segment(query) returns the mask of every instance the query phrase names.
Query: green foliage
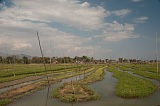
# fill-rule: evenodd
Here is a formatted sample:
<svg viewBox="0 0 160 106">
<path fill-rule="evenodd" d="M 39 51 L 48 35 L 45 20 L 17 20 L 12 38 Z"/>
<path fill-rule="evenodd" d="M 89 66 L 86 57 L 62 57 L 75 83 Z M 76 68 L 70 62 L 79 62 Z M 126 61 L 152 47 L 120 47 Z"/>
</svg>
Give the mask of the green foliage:
<svg viewBox="0 0 160 106">
<path fill-rule="evenodd" d="M 115 66 L 111 66 L 110 68 L 109 66 L 107 70 L 114 73 L 113 76 L 114 77 L 118 79 L 118 84 L 117 84 L 115 93 L 118 97 L 119 96 L 126 98 L 137 98 L 137 97 L 139 98 L 148 96 L 152 94 L 157 88 L 158 87 L 149 80 L 144 79 L 136 77 L 126 72 L 122 72 L 115 69 L 117 68 Z"/>
<path fill-rule="evenodd" d="M 118 67 L 122 70 L 127 71 L 132 71 L 134 74 L 141 75 L 141 76 L 153 79 L 160 81 L 160 74 L 157 74 L 155 65 L 147 64 L 123 64 L 120 66 L 116 66 Z M 128 69 L 131 68 L 133 69 Z M 151 73 L 148 73 L 149 72 Z"/>
<path fill-rule="evenodd" d="M 12 101 L 9 99 L 3 99 L 1 100 L 0 101 L 0 106 L 4 106 L 10 103 Z"/>
<path fill-rule="evenodd" d="M 98 81 L 103 80 L 105 74 L 104 69 L 105 68 L 108 66 L 104 66 L 106 67 L 102 67 L 96 70 L 96 71 L 89 75 L 84 79 L 79 81 L 79 83 L 86 83 L 84 84 L 92 83 Z"/>
<path fill-rule="evenodd" d="M 48 79 L 52 82 L 50 83 L 54 83 L 60 81 L 65 78 L 71 77 L 77 75 L 82 74 L 82 72 L 80 71 L 76 73 L 73 73 L 64 75 L 64 73 L 60 76 L 55 77 L 57 78 L 52 78 Z M 32 90 L 34 91 L 38 90 L 43 88 L 43 87 L 48 85 L 48 81 L 47 80 L 43 80 L 43 81 L 36 82 L 35 84 L 39 83 L 38 86 L 37 86 Z M 30 89 L 29 91 L 25 91 L 25 93 L 23 92 L 19 94 L 15 94 L 17 95 L 10 98 L 13 99 L 21 97 L 25 95 L 30 92 L 31 92 Z M 74 95 L 68 98 L 64 97 L 62 97 L 61 96 L 62 100 L 67 101 L 75 101 L 76 100 Z M 89 72 L 95 69 L 95 67 L 91 68 L 89 68 L 89 70 L 87 66 L 87 70 L 86 69 L 85 67 L 82 71 L 85 70 L 86 70 L 87 73 L 88 72 Z M 8 100 L 9 99 L 3 99 L 1 102 L 0 100 L 1 104 L 5 104 L 9 103 Z M 59 94 L 57 90 L 56 89 L 53 93 L 54 95 L 60 97 Z M 64 87 L 62 86 L 60 87 L 58 88 L 61 89 Z M 69 70 L 72 72 L 73 72 L 73 70 Z M 7 90 L 6 93 L 8 92 Z M 27 84 L 26 86 L 28 86 Z"/>
<path fill-rule="evenodd" d="M 27 56 L 26 58 L 24 55 L 23 60 L 24 65 L 25 64 L 29 64 L 29 60 Z"/>
<path fill-rule="evenodd" d="M 76 91 L 76 90 L 74 91 L 78 92 L 78 94 L 76 93 L 77 94 L 72 94 L 69 96 L 65 96 L 65 94 L 63 95 L 60 94 L 59 91 L 60 90 L 64 88 L 67 84 L 68 84 L 70 83 L 67 83 L 63 84 L 53 91 L 53 97 L 56 98 L 60 99 L 62 102 L 80 102 L 81 100 L 76 97 L 79 93 L 82 93 L 80 91 Z M 78 86 L 74 86 L 75 88 L 76 89 L 83 88 L 85 91 L 86 92 L 89 94 L 86 98 L 83 98 L 83 101 L 96 100 L 100 98 L 101 97 L 94 92 L 94 91 L 87 87 L 89 86 L 81 84 L 80 85 L 78 84 Z M 74 84 L 77 84 L 77 83 L 74 82 Z M 69 91 L 70 89 L 67 90 Z M 68 93 L 70 92 L 68 92 L 66 92 Z"/>
<path fill-rule="evenodd" d="M 21 58 L 17 57 L 19 56 L 14 55 L 5 57 L 0 56 L 0 63 L 11 64 L 19 63 L 22 64 L 36 63 L 40 64 L 43 63 L 44 60 L 46 64 L 49 64 L 51 59 L 51 63 L 78 63 L 76 62 L 81 63 L 97 63 L 102 60 L 96 60 L 92 57 L 83 56 L 81 57 L 75 56 L 75 58 L 67 57 L 51 57 L 53 58 L 47 57 L 43 57 L 45 58 L 39 57 L 35 57 L 29 58 L 26 56 L 25 56 Z"/>
<path fill-rule="evenodd" d="M 32 76 L 43 75 L 51 73 L 55 73 L 64 74 L 66 72 L 73 72 L 78 70 L 79 68 L 84 67 L 84 69 L 91 66 L 81 65 L 68 65 L 64 66 L 63 64 L 52 65 L 52 70 L 50 70 L 50 65 L 46 65 L 47 67 L 47 71 L 44 71 L 44 69 L 43 64 L 30 64 L 26 65 L 22 64 L 10 65 L 2 64 L 4 65 L 0 65 L 0 83 L 10 81 L 19 79 Z"/>
<path fill-rule="evenodd" d="M 59 91 L 63 89 L 64 89 L 64 87 L 69 85 L 72 86 L 72 84 L 66 83 L 63 84 L 53 91 L 53 97 L 60 99 L 63 102 L 69 102 L 82 101 L 77 98 L 79 97 L 75 97 L 79 94 L 80 94 L 82 93 L 78 90 L 81 88 L 82 88 L 86 91 L 84 92 L 87 92 L 88 96 L 83 99 L 83 101 L 96 100 L 99 98 L 100 98 L 100 96 L 96 94 L 93 90 L 89 88 L 86 84 L 92 83 L 96 81 L 102 80 L 104 76 L 104 68 L 107 68 L 105 67 L 101 67 L 94 72 L 86 77 L 85 78 L 85 79 L 78 81 L 73 82 L 73 83 L 75 90 L 76 94 L 72 94 L 69 96 L 65 96 L 65 94 L 61 95 Z M 71 93 L 73 92 L 69 92 L 72 90 L 68 88 L 66 93 Z M 92 68 L 86 71 L 86 72 L 90 71 L 96 68 Z"/>
</svg>

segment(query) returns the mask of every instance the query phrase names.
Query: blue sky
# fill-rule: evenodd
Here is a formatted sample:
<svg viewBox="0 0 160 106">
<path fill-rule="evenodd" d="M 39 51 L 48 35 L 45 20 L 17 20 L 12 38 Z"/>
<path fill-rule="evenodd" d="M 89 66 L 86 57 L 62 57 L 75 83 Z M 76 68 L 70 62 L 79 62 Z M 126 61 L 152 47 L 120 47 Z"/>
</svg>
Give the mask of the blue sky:
<svg viewBox="0 0 160 106">
<path fill-rule="evenodd" d="M 44 0 L 0 0 L 0 46 L 1 52 L 7 52 L 12 54 L 17 53 L 23 53 L 28 54 L 34 56 L 40 56 L 40 54 L 36 37 L 36 31 L 39 32 L 43 47 L 45 56 L 80 56 L 84 55 L 91 56 L 98 58 L 116 58 L 121 57 L 128 58 L 151 59 L 155 59 L 155 35 L 156 31 L 160 36 L 160 0 Z"/>
</svg>

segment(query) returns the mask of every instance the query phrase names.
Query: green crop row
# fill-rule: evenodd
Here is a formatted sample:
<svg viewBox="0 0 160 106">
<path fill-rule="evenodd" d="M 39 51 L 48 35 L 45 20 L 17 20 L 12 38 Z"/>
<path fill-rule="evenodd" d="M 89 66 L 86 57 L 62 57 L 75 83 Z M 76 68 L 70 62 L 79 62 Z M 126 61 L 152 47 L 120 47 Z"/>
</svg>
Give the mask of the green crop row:
<svg viewBox="0 0 160 106">
<path fill-rule="evenodd" d="M 136 77 L 126 72 L 122 72 L 115 69 L 118 67 L 114 66 L 109 66 L 111 67 L 108 67 L 107 71 L 109 71 L 113 73 L 113 77 L 117 78 L 118 80 L 118 82 L 116 86 L 115 93 L 118 96 L 125 98 L 140 98 L 148 96 L 155 92 L 157 88 L 158 87 L 149 80 L 144 79 Z"/>
</svg>

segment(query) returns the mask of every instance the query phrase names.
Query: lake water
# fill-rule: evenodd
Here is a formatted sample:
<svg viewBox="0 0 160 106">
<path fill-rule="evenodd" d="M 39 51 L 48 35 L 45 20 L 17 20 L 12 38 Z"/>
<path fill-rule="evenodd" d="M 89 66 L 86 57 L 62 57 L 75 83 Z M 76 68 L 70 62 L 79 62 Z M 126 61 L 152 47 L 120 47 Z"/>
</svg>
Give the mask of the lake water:
<svg viewBox="0 0 160 106">
<path fill-rule="evenodd" d="M 98 101 L 93 101 L 78 103 L 73 104 L 69 103 L 65 103 L 61 102 L 58 100 L 51 97 L 53 90 L 59 86 L 61 84 L 72 80 L 76 80 L 76 76 L 72 78 L 69 78 L 65 79 L 61 82 L 51 85 L 49 92 L 49 97 L 47 101 L 47 106 L 155 106 L 160 105 L 160 90 L 158 90 L 152 95 L 148 97 L 140 99 L 124 99 L 114 95 L 115 87 L 117 83 L 117 79 L 113 78 L 111 73 L 107 71 L 104 77 L 104 80 L 89 85 L 89 87 L 93 89 L 100 95 L 101 95 L 101 99 L 97 100 Z M 46 100 L 47 96 L 48 88 L 45 88 L 45 89 L 38 91 L 28 96 L 25 96 L 17 100 L 13 103 L 8 106 L 46 106 Z M 84 75 L 80 75 L 78 78 L 82 79 Z"/>
</svg>

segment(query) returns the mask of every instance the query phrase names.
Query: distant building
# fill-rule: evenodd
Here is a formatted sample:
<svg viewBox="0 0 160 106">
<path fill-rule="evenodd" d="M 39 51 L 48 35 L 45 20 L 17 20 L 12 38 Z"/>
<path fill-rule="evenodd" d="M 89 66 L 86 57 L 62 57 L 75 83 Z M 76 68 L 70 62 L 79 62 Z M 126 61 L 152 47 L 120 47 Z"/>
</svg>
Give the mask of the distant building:
<svg viewBox="0 0 160 106">
<path fill-rule="evenodd" d="M 130 59 L 130 61 L 129 59 L 130 63 L 137 63 L 137 60 L 135 59 Z"/>
<path fill-rule="evenodd" d="M 127 59 L 123 59 L 123 63 L 128 63 L 130 61 Z"/>
</svg>

